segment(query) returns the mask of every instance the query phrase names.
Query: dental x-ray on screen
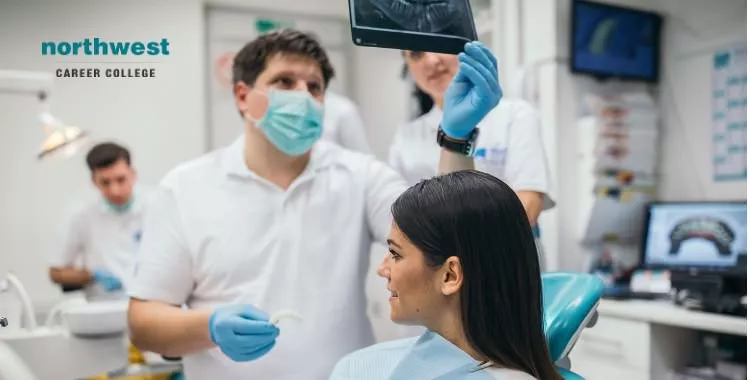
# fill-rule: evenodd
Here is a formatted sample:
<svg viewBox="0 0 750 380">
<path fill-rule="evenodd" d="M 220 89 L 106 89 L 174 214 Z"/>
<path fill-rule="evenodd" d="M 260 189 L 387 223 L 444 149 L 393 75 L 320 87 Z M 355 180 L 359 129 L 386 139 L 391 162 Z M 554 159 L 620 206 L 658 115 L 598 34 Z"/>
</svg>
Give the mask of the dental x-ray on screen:
<svg viewBox="0 0 750 380">
<path fill-rule="evenodd" d="M 478 39 L 473 19 L 473 15 L 468 0 L 349 0 L 350 19 L 353 42 L 357 45 L 427 52 L 458 54 L 463 50 L 465 44 Z"/>
<path fill-rule="evenodd" d="M 650 206 L 644 244 L 644 262 L 648 267 L 660 266 L 672 268 L 689 267 L 706 267 L 719 268 L 737 265 L 739 256 L 747 254 L 747 207 L 745 202 L 697 202 L 693 203 L 656 203 Z"/>
</svg>

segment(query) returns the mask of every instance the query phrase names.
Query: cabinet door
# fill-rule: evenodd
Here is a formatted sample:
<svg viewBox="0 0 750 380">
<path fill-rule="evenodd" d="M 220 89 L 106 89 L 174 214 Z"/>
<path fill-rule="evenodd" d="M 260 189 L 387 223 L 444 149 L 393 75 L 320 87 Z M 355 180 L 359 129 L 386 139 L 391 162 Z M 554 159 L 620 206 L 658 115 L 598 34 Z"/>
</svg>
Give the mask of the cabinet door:
<svg viewBox="0 0 750 380">
<path fill-rule="evenodd" d="M 611 365 L 611 363 L 602 362 L 598 362 L 596 357 L 590 357 L 577 355 L 572 361 L 572 371 L 587 380 L 650 380 L 648 371 L 623 368 Z"/>
<path fill-rule="evenodd" d="M 585 329 L 571 352 L 570 356 L 573 371 L 588 379 L 604 379 L 608 380 L 631 379 L 647 379 L 650 372 L 650 327 L 647 323 L 600 316 L 595 327 Z"/>
</svg>

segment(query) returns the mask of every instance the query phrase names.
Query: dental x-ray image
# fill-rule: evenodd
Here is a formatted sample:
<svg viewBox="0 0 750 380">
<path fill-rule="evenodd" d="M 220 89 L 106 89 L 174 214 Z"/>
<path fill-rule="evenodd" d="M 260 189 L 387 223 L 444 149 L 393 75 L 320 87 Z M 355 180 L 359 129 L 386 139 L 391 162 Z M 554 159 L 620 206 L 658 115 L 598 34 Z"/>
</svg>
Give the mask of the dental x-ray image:
<svg viewBox="0 0 750 380">
<path fill-rule="evenodd" d="M 477 39 L 472 13 L 468 0 L 349 0 L 352 30 L 355 43 L 361 45 L 404 49 L 409 50 L 455 52 L 461 51 L 463 44 Z M 423 49 L 416 49 L 417 45 Z"/>
<path fill-rule="evenodd" d="M 426 33 L 435 33 L 455 35 L 465 35 L 459 22 L 462 18 L 461 13 L 466 11 L 459 6 L 460 2 L 449 0 L 362 0 L 357 2 L 355 17 L 358 25 L 369 27 L 410 31 Z"/>
</svg>

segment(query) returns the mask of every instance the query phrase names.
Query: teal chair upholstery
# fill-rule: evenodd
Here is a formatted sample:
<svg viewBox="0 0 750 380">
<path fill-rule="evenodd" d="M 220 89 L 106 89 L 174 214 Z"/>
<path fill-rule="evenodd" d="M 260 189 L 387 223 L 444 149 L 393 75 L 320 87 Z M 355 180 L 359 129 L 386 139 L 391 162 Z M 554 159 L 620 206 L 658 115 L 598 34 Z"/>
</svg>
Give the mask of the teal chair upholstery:
<svg viewBox="0 0 750 380">
<path fill-rule="evenodd" d="M 550 352 L 554 361 L 558 362 L 566 359 L 584 328 L 591 325 L 596 319 L 596 310 L 604 290 L 604 285 L 601 280 L 591 274 L 581 273 L 551 272 L 542 274 L 545 324 L 544 326 Z M 579 380 L 583 378 L 566 368 L 559 368 L 562 376 L 567 380 Z"/>
</svg>

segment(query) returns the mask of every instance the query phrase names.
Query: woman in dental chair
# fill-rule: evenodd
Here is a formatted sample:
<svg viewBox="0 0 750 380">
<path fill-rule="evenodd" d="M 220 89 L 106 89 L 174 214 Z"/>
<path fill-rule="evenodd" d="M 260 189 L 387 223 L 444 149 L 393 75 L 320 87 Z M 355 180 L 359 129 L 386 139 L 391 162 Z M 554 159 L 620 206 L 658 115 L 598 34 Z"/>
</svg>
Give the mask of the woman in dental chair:
<svg viewBox="0 0 750 380">
<path fill-rule="evenodd" d="M 476 171 L 461 171 L 425 180 L 410 188 L 392 205 L 393 221 L 388 241 L 389 251 L 378 269 L 378 274 L 386 279 L 390 293 L 391 318 L 395 323 L 425 326 L 428 330 L 421 337 L 382 343 L 357 351 L 341 359 L 333 371 L 330 380 L 390 380 L 453 379 L 561 380 L 548 350 L 543 327 L 542 282 L 533 234 L 522 204 L 510 187 L 495 177 Z"/>
</svg>

